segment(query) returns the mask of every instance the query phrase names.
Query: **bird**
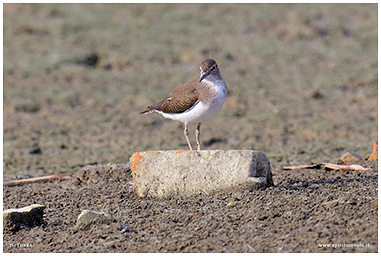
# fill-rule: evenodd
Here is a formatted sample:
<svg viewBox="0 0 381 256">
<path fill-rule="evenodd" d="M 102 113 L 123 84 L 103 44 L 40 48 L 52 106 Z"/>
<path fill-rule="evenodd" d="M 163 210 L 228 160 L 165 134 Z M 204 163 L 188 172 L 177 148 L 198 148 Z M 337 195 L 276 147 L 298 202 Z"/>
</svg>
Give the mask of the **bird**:
<svg viewBox="0 0 381 256">
<path fill-rule="evenodd" d="M 195 132 L 197 144 L 197 150 L 201 150 L 200 135 L 201 124 L 215 116 L 220 111 L 226 100 L 228 92 L 228 88 L 221 75 L 216 61 L 212 59 L 205 59 L 200 66 L 200 77 L 184 84 L 173 91 L 163 100 L 158 103 L 148 106 L 146 110 L 139 113 L 142 114 L 146 114 L 155 112 L 160 114 L 165 118 L 166 118 L 182 122 L 184 125 L 184 134 L 190 150 L 193 150 L 189 139 L 188 124 L 191 123 L 197 123 L 197 127 Z"/>
</svg>

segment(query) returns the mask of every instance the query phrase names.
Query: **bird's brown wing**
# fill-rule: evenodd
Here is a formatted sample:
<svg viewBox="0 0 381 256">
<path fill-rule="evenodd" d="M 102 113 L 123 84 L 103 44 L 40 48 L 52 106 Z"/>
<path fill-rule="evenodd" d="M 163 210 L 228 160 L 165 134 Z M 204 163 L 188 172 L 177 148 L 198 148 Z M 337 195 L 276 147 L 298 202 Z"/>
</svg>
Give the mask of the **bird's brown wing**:
<svg viewBox="0 0 381 256">
<path fill-rule="evenodd" d="M 150 113 L 156 110 L 166 113 L 182 113 L 192 108 L 198 101 L 197 79 L 192 81 L 179 87 L 172 92 L 168 97 L 159 103 L 148 106 L 147 110 L 141 112 L 141 114 Z"/>
</svg>

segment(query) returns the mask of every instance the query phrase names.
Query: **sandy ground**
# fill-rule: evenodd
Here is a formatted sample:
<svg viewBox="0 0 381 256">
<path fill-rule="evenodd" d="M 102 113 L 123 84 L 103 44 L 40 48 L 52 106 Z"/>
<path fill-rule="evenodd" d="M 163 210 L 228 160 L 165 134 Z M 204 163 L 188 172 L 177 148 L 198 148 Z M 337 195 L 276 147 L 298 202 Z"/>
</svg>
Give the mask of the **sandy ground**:
<svg viewBox="0 0 381 256">
<path fill-rule="evenodd" d="M 378 139 L 378 109 L 377 4 L 293 4 L 216 4 L 126 4 L 122 5 L 82 4 L 13 4 L 4 6 L 3 167 L 3 181 L 62 173 L 91 176 L 90 181 L 76 178 L 3 188 L 3 209 L 26 206 L 35 203 L 46 204 L 45 224 L 3 236 L 3 252 L 331 252 L 378 252 L 378 162 L 364 161 L 359 163 L 370 168 L 368 172 L 313 170 L 284 171 L 281 166 L 327 162 L 340 163 L 340 156 L 349 151 L 362 155 L 364 159 L 372 152 L 372 143 Z M 153 114 L 142 116 L 137 114 L 148 105 L 160 101 L 178 86 L 198 76 L 198 65 L 205 58 L 216 59 L 229 89 L 228 98 L 221 112 L 212 120 L 202 125 L 201 138 L 204 149 L 255 149 L 265 152 L 272 162 L 275 187 L 260 191 L 235 188 L 185 199 L 162 200 L 138 199 L 123 185 L 130 180 L 129 158 L 135 151 L 187 149 L 182 125 Z M 84 208 L 108 212 L 119 222 L 131 227 L 133 231 L 122 233 L 113 226 L 104 226 L 88 231 L 74 230 L 77 217 Z M 99 171 L 86 173 L 86 167 Z M 33 246 L 21 249 L 20 244 Z"/>
<path fill-rule="evenodd" d="M 265 190 L 256 190 L 244 189 L 239 187 L 216 192 L 210 195 L 202 195 L 184 199 L 163 200 L 137 199 L 124 184 L 132 179 L 128 166 L 116 165 L 101 165 L 90 168 L 86 167 L 76 175 L 78 178 L 57 182 L 38 183 L 14 187 L 5 187 L 4 192 L 5 209 L 35 203 L 42 203 L 46 205 L 45 224 L 31 229 L 23 229 L 13 234 L 4 234 L 3 244 L 5 252 L 378 252 L 378 185 L 377 164 L 367 162 L 371 170 L 367 172 L 312 170 L 274 172 L 274 181 L 276 185 Z M 77 218 L 84 209 L 107 212 L 116 220 L 115 225 L 95 226 L 91 231 L 77 231 L 75 227 Z M 130 228 L 130 232 L 121 233 L 116 227 L 119 222 Z M 20 244 L 30 246 L 23 249 Z"/>
</svg>

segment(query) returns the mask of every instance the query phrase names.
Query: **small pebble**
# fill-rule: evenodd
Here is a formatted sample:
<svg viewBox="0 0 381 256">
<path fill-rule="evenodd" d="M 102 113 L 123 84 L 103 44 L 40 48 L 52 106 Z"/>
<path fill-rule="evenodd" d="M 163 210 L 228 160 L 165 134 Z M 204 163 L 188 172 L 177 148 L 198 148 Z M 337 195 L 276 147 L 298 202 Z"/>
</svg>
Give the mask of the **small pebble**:
<svg viewBox="0 0 381 256">
<path fill-rule="evenodd" d="M 117 230 L 119 230 L 121 234 L 128 232 L 133 232 L 133 229 L 125 224 L 123 223 L 117 223 L 115 226 Z"/>
</svg>

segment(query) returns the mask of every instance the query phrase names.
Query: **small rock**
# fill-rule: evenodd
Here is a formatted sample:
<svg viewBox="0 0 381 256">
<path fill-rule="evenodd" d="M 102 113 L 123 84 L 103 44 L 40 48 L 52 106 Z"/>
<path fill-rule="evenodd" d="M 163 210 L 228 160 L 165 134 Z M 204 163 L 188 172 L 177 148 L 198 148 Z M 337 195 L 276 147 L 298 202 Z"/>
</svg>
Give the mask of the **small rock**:
<svg viewBox="0 0 381 256">
<path fill-rule="evenodd" d="M 230 202 L 225 206 L 230 207 L 234 207 L 239 204 L 237 201 L 232 201 Z"/>
<path fill-rule="evenodd" d="M 42 151 L 40 147 L 38 146 L 34 146 L 29 152 L 29 154 L 34 155 L 41 155 L 42 153 Z"/>
<path fill-rule="evenodd" d="M 312 98 L 318 100 L 316 99 L 320 99 L 324 97 L 324 93 L 323 95 L 319 90 L 317 90 L 313 92 L 311 96 Z"/>
<path fill-rule="evenodd" d="M 108 225 L 116 221 L 108 214 L 103 212 L 99 212 L 90 210 L 83 210 L 79 216 L 78 215 L 77 223 L 75 228 L 78 230 L 88 230 L 92 228 L 92 227 L 96 227 L 100 226 L 104 224 Z"/>
<path fill-rule="evenodd" d="M 43 213 L 45 206 L 38 204 L 34 204 L 29 206 L 21 208 L 15 209 L 10 209 L 3 211 L 3 228 L 4 232 L 9 231 L 13 232 L 18 230 L 22 227 L 26 227 L 30 228 L 34 226 L 39 225 L 43 223 Z"/>
<path fill-rule="evenodd" d="M 115 226 L 117 230 L 119 230 L 121 234 L 128 232 L 134 232 L 134 230 L 130 227 L 123 223 L 117 223 Z"/>
<path fill-rule="evenodd" d="M 242 200 L 242 193 L 238 192 L 236 192 L 232 195 L 233 199 L 234 199 L 238 201 Z"/>
<path fill-rule="evenodd" d="M 97 53 L 92 53 L 90 54 L 85 56 L 81 59 L 78 59 L 76 62 L 76 64 L 83 65 L 91 67 L 95 67 L 98 63 L 100 58 L 99 57 Z"/>
<path fill-rule="evenodd" d="M 362 156 L 355 153 L 349 152 L 348 152 L 343 155 L 342 155 L 340 159 L 341 159 L 341 161 L 345 164 L 350 164 L 355 163 L 361 160 L 362 160 Z"/>
<path fill-rule="evenodd" d="M 128 188 L 128 192 L 130 193 L 134 192 L 134 186 L 132 185 L 131 184 Z"/>
</svg>

